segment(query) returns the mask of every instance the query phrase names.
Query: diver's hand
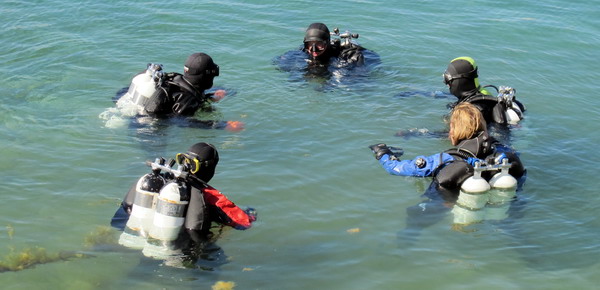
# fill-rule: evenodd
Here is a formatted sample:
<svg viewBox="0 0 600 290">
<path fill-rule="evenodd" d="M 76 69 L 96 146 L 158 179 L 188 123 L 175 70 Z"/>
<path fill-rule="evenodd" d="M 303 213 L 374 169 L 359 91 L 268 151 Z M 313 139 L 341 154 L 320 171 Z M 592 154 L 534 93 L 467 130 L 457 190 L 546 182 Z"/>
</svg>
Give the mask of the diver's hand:
<svg viewBox="0 0 600 290">
<path fill-rule="evenodd" d="M 387 145 L 383 143 L 378 143 L 380 144 L 376 144 L 369 146 L 369 147 L 375 155 L 376 160 L 380 160 L 381 157 L 386 154 L 393 156 L 393 152 L 389 149 Z"/>
<path fill-rule="evenodd" d="M 212 101 L 214 102 L 218 102 L 224 98 L 226 98 L 225 97 L 227 93 L 225 90 L 221 89 L 217 90 L 216 90 L 212 96 Z"/>
<path fill-rule="evenodd" d="M 255 209 L 250 207 L 248 208 L 247 209 L 243 211 L 248 215 L 251 222 L 255 222 L 257 219 L 257 213 Z"/>
<path fill-rule="evenodd" d="M 226 125 L 224 129 L 228 131 L 234 132 L 238 132 L 244 129 L 245 128 L 245 124 L 243 122 L 239 121 L 226 121 Z"/>
</svg>

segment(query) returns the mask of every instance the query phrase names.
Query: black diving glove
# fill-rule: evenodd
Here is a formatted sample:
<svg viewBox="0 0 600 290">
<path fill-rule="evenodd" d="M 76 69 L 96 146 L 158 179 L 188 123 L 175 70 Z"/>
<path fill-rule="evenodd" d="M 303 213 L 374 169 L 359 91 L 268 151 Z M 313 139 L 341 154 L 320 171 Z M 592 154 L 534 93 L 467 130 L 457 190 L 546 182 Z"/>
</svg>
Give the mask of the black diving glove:
<svg viewBox="0 0 600 290">
<path fill-rule="evenodd" d="M 369 147 L 373 152 L 375 155 L 375 157 L 378 161 L 383 155 L 387 154 L 391 156 L 393 156 L 393 152 L 389 149 L 387 145 L 383 143 L 378 143 L 380 144 L 377 144 L 369 146 Z"/>
</svg>

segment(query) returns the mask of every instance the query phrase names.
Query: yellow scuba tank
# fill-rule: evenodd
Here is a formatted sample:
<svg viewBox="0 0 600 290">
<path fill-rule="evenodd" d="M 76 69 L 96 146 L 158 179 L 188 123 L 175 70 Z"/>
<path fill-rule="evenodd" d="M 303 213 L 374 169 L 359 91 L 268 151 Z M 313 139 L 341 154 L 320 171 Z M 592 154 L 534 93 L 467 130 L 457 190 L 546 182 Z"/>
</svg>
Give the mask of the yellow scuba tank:
<svg viewBox="0 0 600 290">
<path fill-rule="evenodd" d="M 142 249 L 146 242 L 146 238 L 152 226 L 154 215 L 154 210 L 157 194 L 167 181 L 160 175 L 160 169 L 153 169 L 152 173 L 146 174 L 139 179 L 136 185 L 136 189 L 134 201 L 129 219 L 124 230 L 119 239 L 119 244 L 131 248 L 138 249 Z"/>
</svg>

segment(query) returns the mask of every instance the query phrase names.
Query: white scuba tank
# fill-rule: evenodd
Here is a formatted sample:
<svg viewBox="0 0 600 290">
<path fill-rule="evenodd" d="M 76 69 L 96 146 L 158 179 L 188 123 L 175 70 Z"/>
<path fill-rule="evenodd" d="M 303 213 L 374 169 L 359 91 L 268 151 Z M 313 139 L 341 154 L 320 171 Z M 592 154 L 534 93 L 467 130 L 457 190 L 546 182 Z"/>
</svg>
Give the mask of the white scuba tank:
<svg viewBox="0 0 600 290">
<path fill-rule="evenodd" d="M 522 118 L 521 117 L 523 113 L 521 111 L 517 104 L 513 103 L 511 108 L 507 108 L 507 109 L 505 113 L 507 123 L 511 125 L 515 125 L 519 123 L 520 122 Z"/>
<path fill-rule="evenodd" d="M 519 123 L 522 119 L 523 113 L 518 105 L 515 100 L 515 91 L 513 88 L 505 86 L 500 86 L 498 90 L 499 92 L 498 97 L 501 101 L 505 103 L 507 107 L 505 112 L 505 116 L 506 122 L 510 125 L 515 125 Z"/>
<path fill-rule="evenodd" d="M 459 195 L 455 205 L 452 210 L 454 217 L 454 224 L 459 224 L 466 225 L 476 223 L 484 220 L 485 215 L 485 211 L 482 210 L 488 202 L 488 197 L 487 192 L 489 191 L 490 187 L 489 183 L 481 177 L 481 173 L 485 169 L 481 168 L 479 161 L 474 166 L 475 171 L 473 176 L 470 177 L 462 183 Z"/>
<path fill-rule="evenodd" d="M 162 188 L 157 198 L 152 227 L 150 231 L 149 236 L 143 249 L 143 254 L 146 256 L 161 259 L 177 253 L 175 248 L 171 246 L 171 242 L 176 240 L 181 230 L 185 220 L 185 213 L 189 202 L 181 199 L 186 193 L 187 188 L 175 182 L 171 182 Z"/>
<path fill-rule="evenodd" d="M 138 249 L 142 249 L 146 242 L 146 238 L 152 226 L 154 214 L 154 209 L 157 195 L 166 182 L 162 176 L 156 172 L 148 174 L 141 177 L 136 184 L 136 191 L 131 213 L 125 228 L 119 239 L 119 244 L 131 248 Z"/>
<path fill-rule="evenodd" d="M 163 74 L 162 65 L 158 64 L 149 63 L 145 72 L 137 75 L 133 78 L 128 90 L 117 102 L 117 106 L 122 110 L 125 115 L 129 115 L 142 114 L 146 103 L 156 91 L 162 79 Z"/>
<path fill-rule="evenodd" d="M 486 220 L 501 220 L 506 218 L 508 209 L 510 205 L 510 201 L 516 196 L 517 180 L 511 175 L 509 173 L 510 164 L 508 164 L 508 159 L 504 158 L 501 165 L 500 164 L 501 171 L 495 174 L 489 182 L 492 188 L 490 191 L 488 205 L 486 208 Z"/>
</svg>

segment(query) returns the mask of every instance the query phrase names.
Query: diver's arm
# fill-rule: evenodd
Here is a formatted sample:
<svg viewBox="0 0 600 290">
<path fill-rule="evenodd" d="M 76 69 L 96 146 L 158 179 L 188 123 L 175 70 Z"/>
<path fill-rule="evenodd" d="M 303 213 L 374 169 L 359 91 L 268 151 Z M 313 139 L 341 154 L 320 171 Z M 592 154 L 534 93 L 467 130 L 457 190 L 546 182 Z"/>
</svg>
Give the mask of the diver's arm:
<svg viewBox="0 0 600 290">
<path fill-rule="evenodd" d="M 232 121 L 210 120 L 201 120 L 190 117 L 186 118 L 174 118 L 173 121 L 177 126 L 182 127 L 192 128 L 207 129 L 214 129 L 225 130 L 235 132 L 240 131 L 244 129 L 244 123 L 240 121 Z"/>
<path fill-rule="evenodd" d="M 250 228 L 252 225 L 253 218 L 240 208 L 231 201 L 224 195 L 216 189 L 209 186 L 203 190 L 205 200 L 208 205 L 211 205 L 216 207 L 225 225 L 233 227 L 240 230 L 244 230 Z"/>
<path fill-rule="evenodd" d="M 398 160 L 394 159 L 388 154 L 383 155 L 379 160 L 380 163 L 385 170 L 392 175 L 409 176 L 418 176 L 423 177 L 432 176 L 433 172 L 441 165 L 448 161 L 455 160 L 452 156 L 446 153 L 439 153 L 429 156 L 418 156 L 412 160 Z"/>
</svg>

